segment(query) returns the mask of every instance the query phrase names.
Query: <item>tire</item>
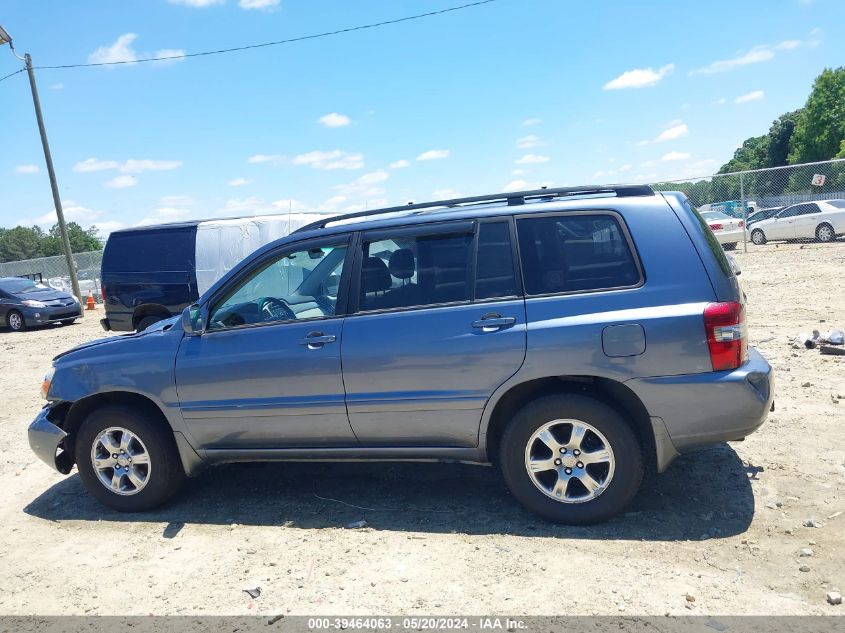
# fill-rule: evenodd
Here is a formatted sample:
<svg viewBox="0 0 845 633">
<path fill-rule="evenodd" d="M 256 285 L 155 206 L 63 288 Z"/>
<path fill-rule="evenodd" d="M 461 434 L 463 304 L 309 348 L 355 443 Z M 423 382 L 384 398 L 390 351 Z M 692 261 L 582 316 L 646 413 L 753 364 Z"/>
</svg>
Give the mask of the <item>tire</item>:
<svg viewBox="0 0 845 633">
<path fill-rule="evenodd" d="M 62 320 L 61 323 L 64 326 L 73 325 L 76 321 L 76 319 L 65 319 L 67 320 Z"/>
<path fill-rule="evenodd" d="M 818 226 L 816 230 L 816 238 L 818 242 L 824 243 L 828 243 L 834 240 L 836 236 L 835 232 L 833 228 L 830 224 L 824 223 Z"/>
<path fill-rule="evenodd" d="M 14 332 L 20 332 L 26 329 L 26 324 L 22 313 L 17 310 L 10 310 L 6 316 L 6 324 L 9 329 Z"/>
<path fill-rule="evenodd" d="M 723 245 L 724 250 L 729 251 L 735 250 L 737 246 L 737 243 L 727 243 Z"/>
<path fill-rule="evenodd" d="M 138 323 L 136 328 L 136 332 L 141 332 L 145 330 L 156 323 L 162 320 L 167 317 L 163 317 L 155 315 L 151 315 L 142 318 Z"/>
<path fill-rule="evenodd" d="M 179 491 L 186 477 L 178 453 L 172 431 L 145 411 L 129 407 L 108 405 L 95 410 L 85 419 L 76 436 L 74 452 L 78 470 L 83 483 L 88 492 L 104 505 L 121 512 L 143 512 L 157 507 L 168 501 Z M 127 430 L 135 439 L 126 446 L 127 455 L 120 454 L 121 445 L 120 441 Z M 116 475 L 123 494 L 118 493 L 101 480 L 101 474 L 105 479 L 113 481 Z M 96 453 L 103 464 L 116 462 L 117 468 L 107 466 L 98 471 L 92 463 Z M 104 449 L 111 444 L 120 460 L 114 460 Z M 127 464 L 126 459 L 130 455 L 135 458 L 135 464 Z M 108 443 L 103 440 L 108 430 Z M 144 454 L 148 465 L 142 463 Z"/>
<path fill-rule="evenodd" d="M 751 234 L 751 241 L 756 245 L 763 245 L 767 243 L 767 239 L 766 239 L 765 235 L 761 229 L 754 229 Z"/>
<path fill-rule="evenodd" d="M 573 525 L 585 525 L 604 521 L 621 512 L 637 494 L 644 472 L 642 449 L 634 431 L 622 415 L 604 402 L 591 397 L 573 394 L 546 396 L 531 402 L 517 412 L 503 434 L 499 455 L 501 471 L 509 488 L 518 501 L 530 511 L 552 522 Z M 582 459 L 589 451 L 606 442 L 611 454 L 609 464 L 574 464 L 562 461 L 576 459 L 571 436 L 563 435 L 569 425 L 562 420 L 577 421 L 579 425 L 592 427 L 584 436 Z M 534 438 L 536 433 L 549 424 L 555 424 L 552 431 L 560 441 L 569 440 L 566 456 L 554 452 L 542 441 Z M 579 482 L 570 481 L 563 487 L 564 497 L 570 497 L 569 503 L 556 499 L 552 482 L 559 481 L 567 464 L 573 467 L 571 477 Z M 580 483 L 585 470 L 596 482 L 604 476 L 603 487 L 594 497 L 577 500 L 588 489 Z M 527 463 L 530 455 L 543 463 L 551 458 L 537 453 L 540 449 L 547 450 L 556 466 L 533 475 L 529 473 Z M 549 491 L 541 491 L 540 484 Z"/>
</svg>

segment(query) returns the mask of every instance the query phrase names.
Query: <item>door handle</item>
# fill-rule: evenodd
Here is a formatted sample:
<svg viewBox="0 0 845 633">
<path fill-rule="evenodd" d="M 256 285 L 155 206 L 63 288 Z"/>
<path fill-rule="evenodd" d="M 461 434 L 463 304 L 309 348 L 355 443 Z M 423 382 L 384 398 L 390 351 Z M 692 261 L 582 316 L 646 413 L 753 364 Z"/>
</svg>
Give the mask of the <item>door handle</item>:
<svg viewBox="0 0 845 633">
<path fill-rule="evenodd" d="M 486 331 L 490 331 L 514 325 L 517 320 L 513 317 L 503 317 L 499 314 L 495 313 L 490 313 L 485 315 L 479 320 L 472 322 L 472 327 L 483 329 Z"/>
<path fill-rule="evenodd" d="M 299 345 L 306 345 L 310 349 L 320 349 L 327 343 L 332 343 L 336 341 L 336 337 L 333 335 L 323 335 L 322 332 L 310 332 L 308 336 L 298 341 Z"/>
</svg>

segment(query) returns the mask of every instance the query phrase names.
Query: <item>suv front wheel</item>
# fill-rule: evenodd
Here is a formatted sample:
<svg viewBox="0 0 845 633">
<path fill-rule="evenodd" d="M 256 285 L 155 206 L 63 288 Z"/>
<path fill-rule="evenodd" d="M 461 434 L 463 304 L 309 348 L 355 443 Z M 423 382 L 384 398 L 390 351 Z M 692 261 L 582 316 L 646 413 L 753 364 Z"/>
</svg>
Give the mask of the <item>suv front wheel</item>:
<svg viewBox="0 0 845 633">
<path fill-rule="evenodd" d="M 526 508 L 552 522 L 576 525 L 591 524 L 606 520 L 623 510 L 637 493 L 643 476 L 642 450 L 635 434 L 625 419 L 613 408 L 601 401 L 587 396 L 573 394 L 547 396 L 529 403 L 516 414 L 503 435 L 500 450 L 500 467 L 511 492 Z"/>
<path fill-rule="evenodd" d="M 186 478 L 171 431 L 145 411 L 119 406 L 104 406 L 91 413 L 82 424 L 75 440 L 75 458 L 81 479 L 88 492 L 109 508 L 124 512 L 135 512 L 149 510 L 167 502 L 178 490 Z"/>
</svg>

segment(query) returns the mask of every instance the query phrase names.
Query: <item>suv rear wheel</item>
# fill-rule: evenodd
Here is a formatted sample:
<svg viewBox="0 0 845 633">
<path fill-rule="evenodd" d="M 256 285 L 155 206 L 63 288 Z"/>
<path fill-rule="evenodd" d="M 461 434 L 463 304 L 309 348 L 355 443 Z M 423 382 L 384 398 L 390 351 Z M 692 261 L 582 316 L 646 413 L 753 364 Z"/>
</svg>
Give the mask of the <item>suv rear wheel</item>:
<svg viewBox="0 0 845 633">
<path fill-rule="evenodd" d="M 105 505 L 121 512 L 133 512 L 149 510 L 167 502 L 179 489 L 186 478 L 171 432 L 145 412 L 121 406 L 106 406 L 96 410 L 87 417 L 80 428 L 75 441 L 75 458 L 82 481 L 89 493 Z"/>
<path fill-rule="evenodd" d="M 516 414 L 503 435 L 500 452 L 500 464 L 503 475 L 512 493 L 525 507 L 549 521 L 575 525 L 597 523 L 608 519 L 625 508 L 637 493 L 644 472 L 641 447 L 631 427 L 616 410 L 597 399 L 580 395 L 555 395 L 541 398 L 528 404 Z"/>
</svg>

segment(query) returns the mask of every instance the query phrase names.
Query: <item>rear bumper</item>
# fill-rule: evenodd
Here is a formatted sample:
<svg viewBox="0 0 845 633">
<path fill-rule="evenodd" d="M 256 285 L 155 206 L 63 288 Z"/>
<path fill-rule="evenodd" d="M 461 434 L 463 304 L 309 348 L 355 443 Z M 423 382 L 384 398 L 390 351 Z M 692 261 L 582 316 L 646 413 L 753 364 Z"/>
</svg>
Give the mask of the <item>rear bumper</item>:
<svg viewBox="0 0 845 633">
<path fill-rule="evenodd" d="M 774 396 L 774 375 L 771 366 L 755 349 L 749 348 L 749 360 L 738 369 L 731 371 L 636 379 L 631 380 L 626 383 L 640 398 L 651 416 L 661 419 L 675 449 L 682 452 L 696 448 L 744 438 L 762 425 L 772 407 Z"/>
<path fill-rule="evenodd" d="M 718 242 L 723 245 L 726 244 L 737 243 L 743 241 L 743 237 L 744 233 L 742 229 L 735 230 L 714 232 Z"/>
<path fill-rule="evenodd" d="M 67 435 L 64 431 L 50 421 L 48 417 L 50 412 L 49 408 L 45 407 L 39 413 L 28 429 L 28 438 L 30 446 L 37 457 L 57 471 L 63 474 L 69 473 L 73 463 L 73 457 L 66 451 L 63 443 Z"/>
</svg>

